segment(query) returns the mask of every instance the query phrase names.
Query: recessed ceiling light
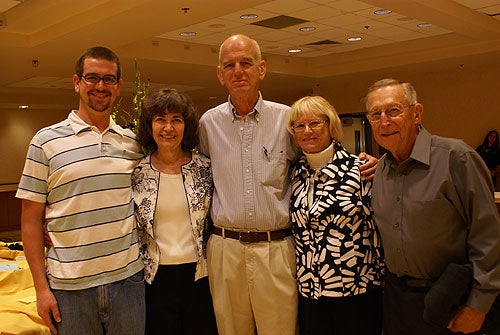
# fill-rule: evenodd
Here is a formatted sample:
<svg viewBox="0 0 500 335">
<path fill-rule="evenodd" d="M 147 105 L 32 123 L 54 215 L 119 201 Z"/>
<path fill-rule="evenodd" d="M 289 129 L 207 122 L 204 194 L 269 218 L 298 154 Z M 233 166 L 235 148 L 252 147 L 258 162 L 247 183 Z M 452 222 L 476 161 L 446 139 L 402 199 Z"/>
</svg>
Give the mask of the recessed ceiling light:
<svg viewBox="0 0 500 335">
<path fill-rule="evenodd" d="M 258 18 L 258 15 L 256 14 L 242 14 L 244 15 L 240 15 L 240 18 L 244 20 L 247 20 L 254 19 Z"/>
<path fill-rule="evenodd" d="M 379 15 L 384 15 L 392 13 L 392 11 L 388 9 L 379 9 L 374 11 L 374 14 Z"/>
<path fill-rule="evenodd" d="M 303 32 L 308 32 L 316 30 L 316 27 L 308 26 L 310 27 L 302 27 L 298 29 Z"/>
<path fill-rule="evenodd" d="M 27 105 L 19 105 L 18 108 L 21 109 L 27 109 L 30 107 Z"/>
<path fill-rule="evenodd" d="M 289 49 L 288 52 L 291 53 L 299 53 L 303 50 L 299 49 Z"/>
<path fill-rule="evenodd" d="M 418 26 L 416 27 L 423 28 L 424 28 L 432 26 L 432 24 L 430 23 L 421 23 L 416 25 Z"/>
<path fill-rule="evenodd" d="M 351 37 L 346 39 L 351 42 L 359 41 L 363 38 L 359 37 Z"/>
<path fill-rule="evenodd" d="M 187 32 L 183 32 L 179 33 L 180 36 L 187 37 L 191 37 L 196 35 L 196 32 L 190 31 L 185 31 Z"/>
</svg>

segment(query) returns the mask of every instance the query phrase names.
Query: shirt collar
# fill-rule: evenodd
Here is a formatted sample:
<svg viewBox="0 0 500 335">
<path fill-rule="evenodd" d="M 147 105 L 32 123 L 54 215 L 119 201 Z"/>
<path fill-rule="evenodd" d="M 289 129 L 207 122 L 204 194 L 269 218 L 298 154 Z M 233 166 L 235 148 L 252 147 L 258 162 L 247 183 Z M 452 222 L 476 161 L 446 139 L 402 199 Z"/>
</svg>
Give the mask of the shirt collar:
<svg viewBox="0 0 500 335">
<path fill-rule="evenodd" d="M 259 97 L 257 101 L 257 102 L 253 108 L 253 111 L 246 116 L 250 118 L 255 118 L 256 121 L 259 122 L 261 116 L 260 116 L 263 105 L 263 101 L 261 92 L 259 90 Z M 242 118 L 236 113 L 236 109 L 234 106 L 231 101 L 230 97 L 229 95 L 228 102 L 229 108 L 231 112 L 232 116 L 232 122 L 233 122 L 237 119 L 238 119 Z"/>
<path fill-rule="evenodd" d="M 331 162 L 334 154 L 335 152 L 334 146 L 334 142 L 332 140 L 332 143 L 326 148 L 320 152 L 311 154 L 303 152 L 307 159 L 307 161 L 310 167 L 315 170 L 322 168 L 327 165 L 327 163 Z"/>
<path fill-rule="evenodd" d="M 424 127 L 420 125 L 419 128 L 419 134 L 418 134 L 410 157 L 414 160 L 418 161 L 426 165 L 430 164 L 431 137 L 431 134 L 427 131 L 426 131 Z"/>
<path fill-rule="evenodd" d="M 77 114 L 77 110 L 72 110 L 68 118 L 70 122 L 70 124 L 75 134 L 77 134 L 83 131 L 87 131 L 91 129 L 91 125 L 88 124 L 81 119 Z M 110 115 L 110 122 L 108 128 L 102 132 L 104 133 L 107 131 L 112 131 L 122 136 L 123 136 L 123 131 L 122 127 L 116 124 L 114 120 L 113 120 Z"/>
<path fill-rule="evenodd" d="M 408 164 L 411 161 L 417 161 L 428 166 L 430 163 L 431 137 L 431 134 L 421 125 L 419 127 L 419 132 L 416 139 L 411 153 L 409 159 L 402 163 L 404 165 Z M 398 166 L 392 154 L 388 151 L 386 155 L 387 158 L 385 163 L 394 168 Z"/>
</svg>

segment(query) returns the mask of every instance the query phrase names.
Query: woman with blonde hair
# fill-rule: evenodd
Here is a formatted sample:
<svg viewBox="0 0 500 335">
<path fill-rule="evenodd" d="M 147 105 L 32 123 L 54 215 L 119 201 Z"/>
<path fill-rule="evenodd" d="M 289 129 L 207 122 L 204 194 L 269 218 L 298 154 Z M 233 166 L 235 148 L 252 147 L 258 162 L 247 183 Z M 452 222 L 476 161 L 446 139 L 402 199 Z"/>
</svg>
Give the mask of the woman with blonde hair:
<svg viewBox="0 0 500 335">
<path fill-rule="evenodd" d="M 378 233 L 372 219 L 370 200 L 371 182 L 362 180 L 359 167 L 362 163 L 358 157 L 347 152 L 341 145 L 343 134 L 341 122 L 333 106 L 320 96 L 307 96 L 293 103 L 288 117 L 287 128 L 304 154 L 294 167 L 291 178 L 292 190 L 290 212 L 296 246 L 297 280 L 299 295 L 299 319 L 301 334 L 334 334 L 353 335 L 364 334 L 377 335 L 381 333 L 382 317 L 381 283 L 383 268 L 382 252 Z"/>
</svg>

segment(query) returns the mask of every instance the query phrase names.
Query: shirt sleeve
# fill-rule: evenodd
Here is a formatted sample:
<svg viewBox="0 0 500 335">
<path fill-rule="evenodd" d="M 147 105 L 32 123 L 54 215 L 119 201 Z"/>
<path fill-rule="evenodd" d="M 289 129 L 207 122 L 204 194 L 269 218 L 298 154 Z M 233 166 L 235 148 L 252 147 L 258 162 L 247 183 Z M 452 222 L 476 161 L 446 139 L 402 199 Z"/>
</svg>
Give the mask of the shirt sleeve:
<svg viewBox="0 0 500 335">
<path fill-rule="evenodd" d="M 209 151 L 208 143 L 208 139 L 206 125 L 206 120 L 202 117 L 199 123 L 199 137 L 200 141 L 199 146 L 199 151 L 206 156 L 210 158 Z"/>
<path fill-rule="evenodd" d="M 16 194 L 17 198 L 30 200 L 36 202 L 45 203 L 47 199 L 49 166 L 47 157 L 41 146 L 34 137 L 29 146 L 26 161 Z"/>
<path fill-rule="evenodd" d="M 464 153 L 458 154 L 454 157 L 455 162 L 452 166 L 452 175 L 461 199 L 468 224 L 468 233 L 467 244 L 469 260 L 473 266 L 473 274 L 474 278 L 472 290 L 468 298 L 467 305 L 487 313 L 500 291 L 500 218 L 494 200 L 494 192 L 492 180 L 487 167 L 478 154 L 471 150 Z"/>
</svg>

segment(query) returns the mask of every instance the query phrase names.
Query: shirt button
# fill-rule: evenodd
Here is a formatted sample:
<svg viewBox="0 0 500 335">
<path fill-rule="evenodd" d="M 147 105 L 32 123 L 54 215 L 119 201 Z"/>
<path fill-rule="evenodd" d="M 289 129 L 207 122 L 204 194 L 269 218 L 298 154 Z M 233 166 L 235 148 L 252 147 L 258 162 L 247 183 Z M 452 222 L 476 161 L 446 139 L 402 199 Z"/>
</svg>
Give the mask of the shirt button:
<svg viewBox="0 0 500 335">
<path fill-rule="evenodd" d="M 248 168 L 244 171 L 247 173 L 249 173 L 249 169 Z"/>
<path fill-rule="evenodd" d="M 395 223 L 393 226 L 394 228 L 398 228 L 399 227 L 399 223 Z"/>
<path fill-rule="evenodd" d="M 401 253 L 401 249 L 399 248 L 397 248 L 396 251 L 397 253 Z"/>
<path fill-rule="evenodd" d="M 253 216 L 253 213 L 252 212 L 248 212 L 248 216 L 251 216 L 249 217 Z"/>
</svg>

